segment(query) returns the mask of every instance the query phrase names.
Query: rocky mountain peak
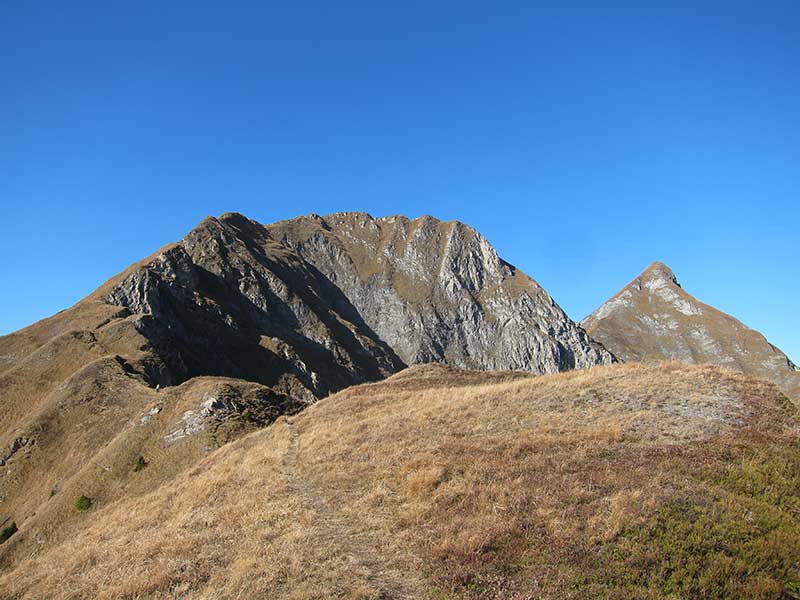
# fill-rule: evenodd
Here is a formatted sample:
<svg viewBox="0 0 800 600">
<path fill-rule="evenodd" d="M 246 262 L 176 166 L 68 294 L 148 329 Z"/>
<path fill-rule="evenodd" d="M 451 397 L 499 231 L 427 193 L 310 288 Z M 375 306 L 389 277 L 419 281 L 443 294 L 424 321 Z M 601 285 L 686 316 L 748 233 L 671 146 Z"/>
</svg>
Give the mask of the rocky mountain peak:
<svg viewBox="0 0 800 600">
<path fill-rule="evenodd" d="M 673 271 L 663 263 L 655 262 L 585 319 L 582 324 L 589 334 L 624 361 L 642 361 L 676 359 L 690 363 L 707 363 L 721 365 L 775 382 L 790 396 L 800 401 L 800 377 L 796 368 L 786 355 L 767 341 L 760 333 L 749 328 L 731 316 L 701 302 L 681 288 Z"/>
<path fill-rule="evenodd" d="M 613 362 L 613 356 L 578 327 L 534 280 L 505 263 L 482 234 L 462 223 L 426 216 L 410 219 L 400 215 L 378 218 L 363 212 L 341 212 L 323 216 L 311 214 L 265 226 L 236 212 L 205 219 L 181 240 L 128 271 L 103 293 L 103 301 L 137 314 L 137 329 L 150 339 L 159 364 L 157 379 L 164 384 L 203 374 L 235 376 L 248 379 L 309 400 L 357 382 L 377 379 L 413 363 L 441 362 L 470 369 L 506 369 L 547 372 Z"/>
<path fill-rule="evenodd" d="M 487 239 L 467 224 L 424 216 L 411 219 L 401 215 L 377 218 L 363 212 L 341 212 L 323 216 L 309 215 L 265 225 L 234 212 L 204 219 L 182 239 L 123 271 L 74 307 L 55 316 L 41 331 L 69 331 L 75 322 L 88 331 L 102 328 L 105 347 L 114 348 L 128 370 L 154 386 L 173 386 L 197 376 L 224 376 L 255 382 L 301 402 L 309 402 L 355 383 L 379 380 L 412 364 L 437 362 L 475 370 L 518 370 L 543 373 L 614 362 L 613 355 L 587 335 L 534 280 L 502 260 Z"/>
<path fill-rule="evenodd" d="M 272 238 L 281 241 L 341 289 L 370 328 L 389 344 L 406 364 L 442 361 L 461 367 L 483 369 L 520 369 L 541 372 L 610 361 L 614 358 L 577 328 L 537 283 L 500 259 L 492 245 L 475 229 L 457 221 L 445 222 L 428 215 L 410 219 L 401 215 L 377 218 L 365 213 L 335 213 L 316 220 L 302 217 L 265 226 Z"/>
<path fill-rule="evenodd" d="M 676 277 L 672 269 L 662 262 L 658 261 L 654 261 L 644 270 L 640 276 L 641 279 L 648 281 L 656 281 L 660 280 L 680 286 Z"/>
<path fill-rule="evenodd" d="M 235 225 L 233 226 L 248 224 L 257 224 L 256 222 L 251 220 L 241 213 L 235 212 L 225 212 L 217 218 L 211 217 L 207 217 L 207 219 L 215 220 L 221 223 Z"/>
</svg>

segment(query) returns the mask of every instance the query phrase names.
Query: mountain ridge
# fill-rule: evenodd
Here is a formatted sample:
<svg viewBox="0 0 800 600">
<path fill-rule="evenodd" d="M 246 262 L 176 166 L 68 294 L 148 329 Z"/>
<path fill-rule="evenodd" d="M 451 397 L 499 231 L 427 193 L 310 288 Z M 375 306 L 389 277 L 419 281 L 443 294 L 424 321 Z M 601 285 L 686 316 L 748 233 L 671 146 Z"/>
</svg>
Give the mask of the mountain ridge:
<svg viewBox="0 0 800 600">
<path fill-rule="evenodd" d="M 412 219 L 399 215 L 375 218 L 367 213 L 341 212 L 323 216 L 313 214 L 262 226 L 239 213 L 231 212 L 204 219 L 178 242 L 168 244 L 110 278 L 76 304 L 17 332 L 0 337 L 0 372 L 7 370 L 53 338 L 71 331 L 101 331 L 110 352 L 115 349 L 154 386 L 175 384 L 195 375 L 225 375 L 258 381 L 311 401 L 346 385 L 381 377 L 416 362 L 445 361 L 462 368 L 528 370 L 540 373 L 613 362 L 613 356 L 583 332 L 535 281 L 500 258 L 490 243 L 474 229 L 457 221 L 440 221 L 428 215 Z M 241 340 L 253 331 L 269 334 L 251 342 L 242 364 L 226 364 L 226 355 L 242 355 Z M 311 360 L 329 366 L 325 384 L 316 383 L 306 369 Z M 206 352 L 219 350 L 211 361 L 197 354 L 198 339 Z M 350 287 L 345 294 L 336 284 L 350 276 Z M 303 357 L 296 353 L 299 338 L 308 346 Z M 222 314 L 229 303 L 238 303 L 236 314 Z M 280 327 L 281 320 L 295 324 Z M 335 366 L 346 362 L 345 371 Z"/>
<path fill-rule="evenodd" d="M 605 350 L 594 344 L 566 315 L 534 280 L 501 259 L 489 242 L 474 229 L 458 221 L 441 221 L 427 215 L 414 219 L 398 216 L 375 218 L 366 213 L 336 213 L 325 216 L 301 217 L 268 225 L 267 229 L 336 282 L 347 287 L 347 294 L 370 324 L 398 353 L 407 364 L 440 360 L 464 368 L 518 369 L 545 372 L 606 362 L 613 360 Z M 530 331 L 550 360 L 529 365 L 534 358 L 530 349 L 512 341 L 505 349 L 505 362 L 489 356 L 491 341 L 485 339 L 472 345 L 483 333 L 482 328 L 496 327 L 492 335 L 504 342 L 510 337 L 489 321 L 494 314 L 506 319 L 502 326 L 508 325 L 515 315 L 528 312 L 519 324 L 531 326 L 541 331 Z M 436 311 L 448 313 L 451 321 L 463 324 L 463 330 L 443 339 L 426 338 L 425 329 L 435 330 L 442 320 Z M 382 317 L 369 301 L 376 289 L 389 290 L 379 311 L 392 313 Z M 409 341 L 403 330 L 412 330 L 417 337 Z M 532 312 L 546 313 L 542 319 L 536 319 Z M 526 293 L 535 307 L 525 301 Z M 458 347 L 467 347 L 466 352 L 459 352 Z M 421 315 L 423 326 L 415 320 Z"/>
</svg>

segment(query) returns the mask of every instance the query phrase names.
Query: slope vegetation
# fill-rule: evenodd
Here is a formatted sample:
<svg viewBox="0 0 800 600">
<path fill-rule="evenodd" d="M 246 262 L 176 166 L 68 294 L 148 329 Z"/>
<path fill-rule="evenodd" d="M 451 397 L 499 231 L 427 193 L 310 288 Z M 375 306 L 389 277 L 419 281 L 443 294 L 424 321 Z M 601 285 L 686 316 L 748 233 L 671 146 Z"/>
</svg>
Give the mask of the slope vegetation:
<svg viewBox="0 0 800 600">
<path fill-rule="evenodd" d="M 384 381 L 352 387 L 217 450 L 152 491 L 94 503 L 59 541 L 40 540 L 25 524 L 7 543 L 17 547 L 0 582 L 0 595 L 9 598 L 566 598 L 778 598 L 800 594 L 800 450 L 795 407 L 771 384 L 716 367 L 667 363 L 655 365 L 618 365 L 537 377 L 516 373 L 474 373 L 433 365 L 410 368 Z"/>
</svg>

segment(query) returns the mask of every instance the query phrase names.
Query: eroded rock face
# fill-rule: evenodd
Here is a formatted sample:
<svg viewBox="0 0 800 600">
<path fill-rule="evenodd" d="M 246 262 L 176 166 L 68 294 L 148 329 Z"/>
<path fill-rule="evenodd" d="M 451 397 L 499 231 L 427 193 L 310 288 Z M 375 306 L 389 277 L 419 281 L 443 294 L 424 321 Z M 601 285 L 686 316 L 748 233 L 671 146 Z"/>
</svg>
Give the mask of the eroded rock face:
<svg viewBox="0 0 800 600">
<path fill-rule="evenodd" d="M 35 440 L 24 436 L 22 437 L 18 437 L 13 440 L 8 450 L 4 452 L 0 458 L 0 466 L 4 466 L 18 451 L 25 447 L 34 444 Z"/>
<path fill-rule="evenodd" d="M 168 385 L 201 374 L 225 375 L 253 380 L 309 401 L 355 383 L 380 379 L 410 364 L 442 361 L 457 367 L 476 369 L 513 369 L 543 373 L 613 362 L 613 356 L 572 321 L 537 283 L 500 259 L 488 241 L 471 228 L 458 222 L 444 223 L 430 217 L 409 220 L 402 216 L 377 219 L 363 213 L 338 213 L 324 218 L 315 215 L 264 226 L 235 213 L 207 219 L 179 242 L 127 274 L 103 295 L 106 302 L 126 308 L 135 315 L 137 330 L 147 338 L 164 366 L 153 378 Z"/>
<path fill-rule="evenodd" d="M 158 383 L 171 384 L 198 375 L 224 375 L 255 381 L 309 401 L 354 383 L 380 379 L 404 366 L 386 344 L 339 312 L 329 284 L 292 253 L 257 230 L 242 233 L 226 221 L 208 218 L 176 245 L 166 249 L 128 275 L 107 293 L 104 301 L 127 308 L 137 315 L 136 328 L 151 342 L 153 350 L 168 368 L 157 376 Z"/>
<path fill-rule="evenodd" d="M 591 335 L 624 361 L 643 361 L 673 359 L 696 364 L 709 363 L 723 366 L 773 382 L 796 402 L 800 402 L 800 372 L 785 354 L 768 342 L 762 334 L 747 327 L 734 318 L 701 302 L 683 290 L 671 269 L 662 263 L 656 262 L 585 319 L 582 324 Z"/>
<path fill-rule="evenodd" d="M 376 219 L 365 213 L 339 213 L 325 217 L 311 216 L 267 226 L 268 231 L 320 271 L 343 292 L 368 327 L 389 344 L 407 365 L 442 361 L 456 367 L 485 370 L 510 369 L 543 373 L 613 362 L 613 357 L 571 320 L 536 282 L 499 258 L 491 244 L 475 230 L 459 222 L 446 223 L 427 216 L 412 220 L 399 216 Z"/>
</svg>

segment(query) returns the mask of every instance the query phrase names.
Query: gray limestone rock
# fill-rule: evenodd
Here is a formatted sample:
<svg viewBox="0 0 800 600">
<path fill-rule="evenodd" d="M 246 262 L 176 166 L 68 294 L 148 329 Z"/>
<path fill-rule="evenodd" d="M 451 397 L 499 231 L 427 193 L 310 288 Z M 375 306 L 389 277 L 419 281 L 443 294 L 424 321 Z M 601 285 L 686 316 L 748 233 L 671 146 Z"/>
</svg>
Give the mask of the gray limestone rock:
<svg viewBox="0 0 800 600">
<path fill-rule="evenodd" d="M 501 259 L 488 241 L 473 229 L 459 222 L 442 222 L 427 216 L 412 220 L 399 216 L 376 219 L 364 213 L 339 213 L 324 217 L 312 215 L 264 226 L 235 213 L 205 220 L 182 240 L 128 271 L 105 295 L 105 302 L 126 308 L 160 360 L 150 380 L 169 385 L 196 375 L 224 375 L 253 380 L 308 402 L 352 384 L 380 379 L 411 364 L 435 362 L 476 370 L 520 370 L 543 373 L 614 362 L 614 356 L 577 326 L 536 282 Z"/>
</svg>

